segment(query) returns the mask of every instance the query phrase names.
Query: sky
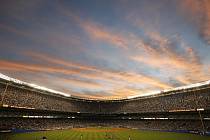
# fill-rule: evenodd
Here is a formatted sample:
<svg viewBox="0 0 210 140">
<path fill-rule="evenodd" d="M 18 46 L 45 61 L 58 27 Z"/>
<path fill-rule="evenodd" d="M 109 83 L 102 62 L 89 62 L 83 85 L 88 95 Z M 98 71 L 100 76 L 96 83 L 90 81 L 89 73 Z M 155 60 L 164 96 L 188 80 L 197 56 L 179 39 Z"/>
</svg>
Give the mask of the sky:
<svg viewBox="0 0 210 140">
<path fill-rule="evenodd" d="M 0 73 L 7 75 L 14 78 L 77 96 L 102 99 L 123 98 L 129 96 L 139 95 L 160 90 L 173 88 L 203 81 L 210 79 L 210 0 L 94 0 L 0 0 Z"/>
</svg>

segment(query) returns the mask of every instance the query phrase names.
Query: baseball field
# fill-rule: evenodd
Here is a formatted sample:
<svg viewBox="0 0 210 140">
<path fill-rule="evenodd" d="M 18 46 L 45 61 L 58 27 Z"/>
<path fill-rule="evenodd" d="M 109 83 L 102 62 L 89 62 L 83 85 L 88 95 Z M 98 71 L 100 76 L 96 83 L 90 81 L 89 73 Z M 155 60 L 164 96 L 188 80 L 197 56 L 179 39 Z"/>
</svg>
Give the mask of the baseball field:
<svg viewBox="0 0 210 140">
<path fill-rule="evenodd" d="M 98 127 L 100 128 L 75 128 L 67 130 L 62 130 L 44 131 L 25 133 L 16 133 L 4 134 L 0 135 L 0 140 L 40 140 L 44 139 L 51 140 L 210 140 L 210 137 L 206 136 L 202 136 L 193 134 L 179 133 L 169 132 L 149 131 L 143 131 L 131 129 L 121 128 L 104 128 Z"/>
</svg>

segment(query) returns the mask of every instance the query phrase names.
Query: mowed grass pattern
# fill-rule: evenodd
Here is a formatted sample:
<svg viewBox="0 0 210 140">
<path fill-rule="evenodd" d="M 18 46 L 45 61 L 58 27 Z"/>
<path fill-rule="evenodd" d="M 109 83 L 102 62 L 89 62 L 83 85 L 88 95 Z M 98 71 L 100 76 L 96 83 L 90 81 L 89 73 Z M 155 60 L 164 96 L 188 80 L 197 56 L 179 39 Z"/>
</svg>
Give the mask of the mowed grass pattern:
<svg viewBox="0 0 210 140">
<path fill-rule="evenodd" d="M 81 134 L 82 136 L 82 140 L 128 140 L 129 136 L 131 137 L 131 140 L 210 140 L 210 137 L 206 136 L 201 136 L 192 134 L 174 133 L 168 132 L 148 131 L 144 131 L 128 129 L 118 128 L 79 128 L 77 129 L 73 128 L 75 129 L 65 130 L 44 131 L 38 132 L 24 133 L 0 135 L 0 140 L 41 140 L 43 136 L 47 136 L 47 140 L 81 140 Z"/>
</svg>

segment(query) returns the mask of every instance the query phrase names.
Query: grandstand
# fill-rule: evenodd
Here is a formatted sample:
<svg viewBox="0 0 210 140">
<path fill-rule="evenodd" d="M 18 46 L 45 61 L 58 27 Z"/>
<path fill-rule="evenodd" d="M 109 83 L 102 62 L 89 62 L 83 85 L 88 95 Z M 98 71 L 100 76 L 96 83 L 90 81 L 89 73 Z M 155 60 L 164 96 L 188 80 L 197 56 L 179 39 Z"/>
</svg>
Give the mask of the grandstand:
<svg viewBox="0 0 210 140">
<path fill-rule="evenodd" d="M 145 96 L 138 96 L 119 99 L 102 100 L 92 99 L 88 99 L 72 96 L 66 93 L 59 92 L 38 86 L 37 86 L 14 79 L 1 74 L 0 83 L 0 99 L 1 105 L 0 118 L 0 128 L 2 132 L 6 131 L 8 132 L 20 130 L 46 130 L 65 129 L 93 127 L 110 127 L 117 128 L 121 127 L 126 128 L 133 128 L 141 130 L 150 130 L 167 131 L 186 132 L 207 134 L 210 130 L 210 82 L 208 81 L 201 83 L 160 92 Z"/>
</svg>

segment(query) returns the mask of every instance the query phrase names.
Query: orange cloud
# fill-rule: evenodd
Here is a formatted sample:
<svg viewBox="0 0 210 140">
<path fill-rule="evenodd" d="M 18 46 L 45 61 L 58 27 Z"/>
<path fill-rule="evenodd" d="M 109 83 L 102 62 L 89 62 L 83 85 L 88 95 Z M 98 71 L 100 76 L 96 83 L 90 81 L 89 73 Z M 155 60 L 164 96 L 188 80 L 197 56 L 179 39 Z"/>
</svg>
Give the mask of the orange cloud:
<svg viewBox="0 0 210 140">
<path fill-rule="evenodd" d="M 204 80 L 206 80 L 206 74 L 203 70 L 203 65 L 202 65 L 198 56 L 194 50 L 190 47 L 185 44 L 182 40 L 178 40 L 180 44 L 181 42 L 181 48 L 177 48 L 176 46 L 170 46 L 170 40 L 164 37 L 157 33 L 151 32 L 147 33 L 149 38 L 151 39 L 151 43 L 155 43 L 158 47 L 153 47 L 149 45 L 144 45 L 139 46 L 141 50 L 142 49 L 143 49 L 146 55 L 131 56 L 131 59 L 145 64 L 151 67 L 162 69 L 164 68 L 170 72 L 174 72 L 177 74 L 181 73 L 180 74 L 182 75 L 182 79 L 178 78 L 177 79 L 178 81 L 186 83 L 189 83 L 189 81 L 194 82 L 196 82 L 192 79 L 197 79 L 197 82 Z M 181 49 L 183 53 L 177 52 L 176 52 L 176 49 Z M 185 79 L 183 79 L 184 77 L 185 74 Z"/>
<path fill-rule="evenodd" d="M 87 81 L 78 80 L 74 79 L 63 79 L 59 81 L 62 82 L 66 84 L 70 84 L 71 86 L 80 87 L 78 88 L 92 89 L 96 90 L 97 89 L 102 89 L 103 87 L 103 86 L 95 82 Z"/>
<path fill-rule="evenodd" d="M 41 59 L 42 60 L 49 62 L 53 64 L 57 64 L 69 67 L 71 67 L 79 69 L 89 71 L 87 70 L 92 71 L 97 71 L 97 69 L 93 67 L 89 66 L 82 65 L 77 63 L 74 63 L 70 61 L 66 61 L 55 57 L 54 56 L 50 56 L 46 54 L 36 53 L 38 52 L 26 51 L 28 52 L 23 52 L 23 55 L 24 53 L 27 57 L 28 56 Z"/>
<path fill-rule="evenodd" d="M 204 38 L 208 43 L 210 46 L 210 1 L 209 0 L 205 0 L 204 3 L 205 9 L 206 11 L 205 12 L 206 18 L 203 29 L 203 34 Z"/>
<path fill-rule="evenodd" d="M 109 92 L 113 95 L 111 96 L 115 98 L 123 97 L 124 97 L 124 98 L 128 96 L 139 95 L 143 93 L 141 92 L 143 91 L 132 88 L 125 87 L 121 88 L 115 89 L 112 91 Z"/>
<path fill-rule="evenodd" d="M 141 83 L 156 86 L 154 87 L 158 87 L 164 89 L 173 88 L 170 85 L 162 82 L 160 80 L 153 77 L 151 77 L 139 74 L 128 72 L 130 73 L 124 73 L 116 75 L 114 76 L 116 77 L 122 80 L 123 80 L 133 83 L 139 83 L 139 84 Z"/>
<path fill-rule="evenodd" d="M 128 47 L 128 45 L 124 38 L 122 38 L 122 36 L 117 33 L 114 33 L 110 31 L 107 29 L 105 29 L 105 27 L 97 25 L 91 22 L 83 22 L 81 25 L 81 26 L 89 35 L 91 39 L 92 37 L 92 39 L 97 41 L 98 40 L 106 41 L 107 42 L 121 48 L 125 48 L 124 49 Z"/>
<path fill-rule="evenodd" d="M 139 91 L 134 89 L 124 88 L 120 88 L 129 84 L 141 84 L 152 85 L 152 86 L 164 89 L 166 88 L 170 88 L 171 87 L 166 84 L 164 84 L 156 79 L 133 73 L 120 73 L 105 71 L 101 71 L 101 74 L 97 73 L 93 74 L 83 73 L 78 70 L 72 70 L 54 67 L 50 67 L 41 65 L 27 64 L 18 62 L 6 61 L 0 60 L 0 66 L 1 64 L 0 70 L 12 71 L 16 72 L 29 73 L 36 72 L 41 73 L 45 75 L 44 73 L 49 73 L 54 74 L 58 73 L 65 74 L 69 75 L 70 74 L 76 75 L 82 78 L 89 78 L 85 80 L 70 79 L 54 77 L 52 82 L 47 77 L 43 79 L 43 78 L 39 77 L 36 81 L 36 83 L 42 83 L 42 85 L 56 89 L 56 87 L 60 87 L 59 89 L 71 94 L 78 95 L 83 95 L 84 93 L 74 93 L 76 92 L 71 90 L 71 87 L 75 87 L 80 88 L 85 91 L 87 90 L 87 91 L 92 89 L 97 91 L 98 90 L 103 91 L 107 94 L 106 95 L 102 95 L 99 97 L 98 93 L 94 93 L 94 91 L 85 94 L 89 97 L 101 98 L 119 98 L 124 97 L 128 95 L 135 95 L 143 92 L 140 89 Z M 97 82 L 97 79 L 106 80 L 111 81 L 112 85 L 113 86 L 107 85 L 103 85 L 103 86 Z M 68 91 L 68 83 L 70 86 Z M 121 84 L 118 84 L 120 80 Z M 107 89 L 111 89 L 108 92 Z M 45 82 L 42 81 L 44 80 Z"/>
<path fill-rule="evenodd" d="M 177 81 L 181 82 L 182 84 L 187 85 L 191 84 L 191 82 L 184 76 L 177 76 L 175 77 Z"/>
<path fill-rule="evenodd" d="M 89 73 L 84 71 L 84 68 L 83 70 L 79 69 L 67 69 L 59 67 L 52 67 L 40 65 L 31 64 L 27 64 L 16 62 L 0 60 L 1 70 L 20 71 L 32 72 L 36 72 L 55 73 L 67 74 L 67 75 L 71 74 L 76 75 L 80 77 L 85 78 L 92 80 L 94 79 L 97 80 L 104 80 L 112 83 L 118 85 L 115 83 L 122 83 L 126 84 L 127 83 L 140 84 L 144 83 L 143 84 L 153 85 L 157 87 L 165 88 L 169 88 L 172 87 L 168 85 L 163 83 L 160 81 L 154 78 L 138 74 L 132 73 L 122 73 L 107 71 L 99 70 L 101 69 L 93 70 L 93 71 Z M 86 69 L 89 70 L 91 69 Z"/>
<path fill-rule="evenodd" d="M 114 84 L 118 84 L 122 81 L 125 81 L 131 83 L 143 83 L 151 85 L 158 87 L 165 88 L 172 88 L 169 85 L 162 82 L 157 79 L 143 75 L 129 72 L 121 73 L 111 71 L 107 70 L 99 69 L 95 67 L 91 66 L 87 66 L 75 63 L 74 63 L 70 61 L 61 60 L 61 59 L 46 55 L 36 53 L 32 52 L 25 52 L 25 54 L 31 57 L 33 57 L 41 59 L 41 60 L 49 62 L 53 64 L 57 64 L 61 65 L 75 69 L 77 69 L 81 72 L 76 74 L 79 75 L 81 77 L 89 79 L 93 79 L 98 80 L 96 79 L 104 80 L 110 82 Z M 83 70 L 84 73 L 82 73 Z M 90 73 L 87 73 L 88 71 Z M 87 72 L 85 72 L 86 70 Z"/>
<path fill-rule="evenodd" d="M 62 14 L 74 20 L 89 36 L 92 40 L 97 41 L 102 41 L 107 42 L 113 45 L 115 46 L 113 47 L 117 47 L 125 49 L 128 47 L 127 41 L 126 43 L 125 39 L 121 34 L 109 29 L 102 25 L 96 23 L 89 20 L 84 20 L 80 18 L 80 17 L 68 10 L 64 7 L 60 5 L 59 10 Z"/>
<path fill-rule="evenodd" d="M 117 46 L 121 46 L 120 45 L 124 48 L 128 48 L 128 46 L 132 46 L 134 48 L 138 48 L 144 51 L 147 56 L 149 57 L 145 57 L 145 55 L 137 56 L 131 56 L 132 60 L 136 60 L 146 64 L 150 66 L 161 68 L 164 66 L 172 68 L 177 68 L 182 69 L 187 71 L 189 70 L 191 71 L 196 69 L 198 71 L 202 67 L 198 61 L 199 61 L 197 55 L 196 57 L 193 51 L 189 51 L 190 59 L 194 62 L 192 66 L 192 64 L 187 62 L 187 58 L 177 53 L 168 46 L 170 42 L 168 39 L 162 36 L 158 33 L 157 32 L 153 32 L 145 31 L 145 34 L 151 39 L 152 43 L 153 43 L 159 47 L 153 47 L 149 44 L 144 42 L 144 40 L 143 40 L 137 36 L 131 33 L 129 33 L 126 35 L 121 34 L 121 35 L 115 34 L 117 33 L 110 34 L 109 30 L 104 30 L 104 27 L 99 28 L 100 26 L 91 22 L 84 22 L 82 25 L 83 29 L 84 27 L 88 33 L 91 34 L 91 37 L 104 39 L 105 40 Z M 150 84 L 153 83 L 159 86 L 166 88 L 172 87 L 167 84 L 163 85 L 159 84 L 159 85 L 157 83 L 158 80 L 155 82 L 150 81 Z M 119 41 L 120 39 L 121 44 L 112 40 L 116 38 L 116 37 L 116 35 L 118 39 L 115 40 Z M 202 77 L 204 77 L 204 75 L 199 72 L 199 76 L 203 75 Z M 189 47 L 187 47 L 183 49 L 189 49 Z M 187 53 L 188 50 L 183 50 Z M 164 60 L 161 58 L 165 58 Z M 194 68 L 192 69 L 189 68 Z"/>
<path fill-rule="evenodd" d="M 43 72 L 52 73 L 56 73 L 71 74 L 75 74 L 79 73 L 79 70 L 74 70 L 62 69 L 58 67 L 50 67 L 38 65 L 30 64 L 26 64 L 18 62 L 7 61 L 5 60 L 0 60 L 0 65 L 1 65 L 0 69 L 7 70 L 5 69 L 9 70 L 26 71 Z"/>
<path fill-rule="evenodd" d="M 208 43 L 209 46 L 210 42 L 210 1 L 208 0 L 184 0 L 180 1 L 180 6 L 178 10 L 181 12 L 181 15 L 185 16 L 186 19 L 193 24 L 195 24 L 197 27 L 199 31 L 199 35 Z"/>
</svg>

